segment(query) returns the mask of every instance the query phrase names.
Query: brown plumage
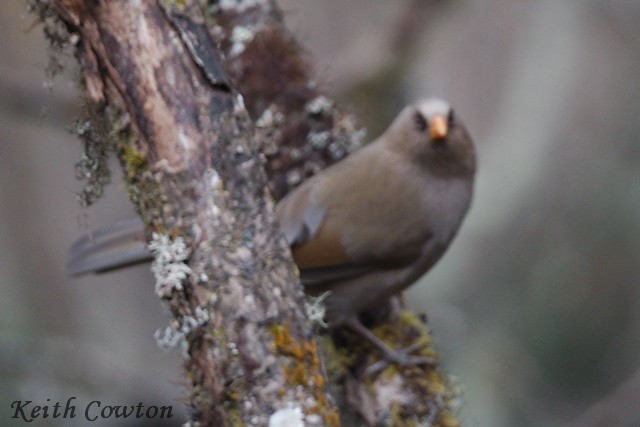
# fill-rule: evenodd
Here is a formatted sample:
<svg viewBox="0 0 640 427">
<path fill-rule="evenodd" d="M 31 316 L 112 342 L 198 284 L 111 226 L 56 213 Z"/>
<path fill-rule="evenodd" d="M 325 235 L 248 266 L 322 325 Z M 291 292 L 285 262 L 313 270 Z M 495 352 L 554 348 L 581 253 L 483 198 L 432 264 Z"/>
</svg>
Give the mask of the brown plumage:
<svg viewBox="0 0 640 427">
<path fill-rule="evenodd" d="M 403 364 L 424 362 L 399 351 L 391 350 L 359 323 L 357 314 L 400 292 L 426 273 L 442 255 L 456 234 L 471 202 L 476 162 L 473 143 L 465 127 L 445 101 L 433 98 L 419 100 L 405 108 L 381 137 L 340 162 L 318 173 L 290 193 L 277 205 L 276 214 L 301 274 L 301 279 L 307 293 L 314 294 L 330 291 L 325 301 L 330 326 L 348 325 L 374 344 L 392 361 Z M 69 269 L 76 274 L 116 267 L 114 261 L 124 264 L 127 259 L 110 259 L 110 264 L 99 263 L 100 251 L 92 251 L 89 244 L 75 244 Z M 113 241 L 121 246 L 122 235 Z M 131 250 L 139 257 L 141 251 Z M 103 248 L 110 245 L 102 241 Z M 139 233 L 130 232 L 139 238 Z"/>
<path fill-rule="evenodd" d="M 441 256 L 455 235 L 470 204 L 475 170 L 475 156 L 473 144 L 465 128 L 454 116 L 448 104 L 435 98 L 419 101 L 405 108 L 381 137 L 344 160 L 314 176 L 293 191 L 278 204 L 276 214 L 302 275 L 302 281 L 311 293 L 332 290 L 326 301 L 329 323 L 339 324 L 377 302 L 399 292 L 423 275 Z M 437 140 L 433 138 L 432 121 L 440 127 Z"/>
</svg>

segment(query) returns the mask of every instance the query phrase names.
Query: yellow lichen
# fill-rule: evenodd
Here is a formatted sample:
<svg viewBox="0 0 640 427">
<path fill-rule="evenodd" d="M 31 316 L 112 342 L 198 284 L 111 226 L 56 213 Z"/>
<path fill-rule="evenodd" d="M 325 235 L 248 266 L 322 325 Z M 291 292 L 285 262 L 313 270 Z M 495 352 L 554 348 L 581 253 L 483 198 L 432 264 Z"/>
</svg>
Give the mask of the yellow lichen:
<svg viewBox="0 0 640 427">
<path fill-rule="evenodd" d="M 430 371 L 426 373 L 426 379 L 427 389 L 429 393 L 435 395 L 439 396 L 446 392 L 447 386 L 444 381 L 442 377 L 439 373 L 434 370 L 430 370 Z"/>
<path fill-rule="evenodd" d="M 458 427 L 460 426 L 460 422 L 447 410 L 443 410 L 438 421 L 438 425 L 442 427 Z"/>
<path fill-rule="evenodd" d="M 274 339 L 274 345 L 277 352 L 292 359 L 282 368 L 285 380 L 289 386 L 302 386 L 309 389 L 314 398 L 315 402 L 311 407 L 305 409 L 305 414 L 320 414 L 327 426 L 340 426 L 339 417 L 337 411 L 333 410 L 325 398 L 324 382 L 316 341 L 308 341 L 296 342 L 291 335 L 288 326 L 273 325 L 271 329 Z"/>
</svg>

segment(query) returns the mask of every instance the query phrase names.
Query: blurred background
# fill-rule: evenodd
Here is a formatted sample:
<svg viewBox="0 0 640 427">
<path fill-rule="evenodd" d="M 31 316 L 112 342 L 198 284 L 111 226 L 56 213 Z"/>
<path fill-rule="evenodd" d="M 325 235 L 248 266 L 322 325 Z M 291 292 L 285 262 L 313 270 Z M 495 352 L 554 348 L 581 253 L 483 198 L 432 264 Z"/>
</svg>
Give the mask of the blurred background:
<svg viewBox="0 0 640 427">
<path fill-rule="evenodd" d="M 480 160 L 474 204 L 460 234 L 443 260 L 407 294 L 410 307 L 427 314 L 447 369 L 464 388 L 462 419 L 467 426 L 640 426 L 640 182 L 640 2 L 633 0 L 399 0 L 390 3 L 371 0 L 280 0 L 290 24 L 315 60 L 319 80 L 331 95 L 360 115 L 374 138 L 406 103 L 420 96 L 437 95 L 449 99 L 474 136 Z M 33 28 L 23 0 L 6 0 L 0 12 L 0 339 L 0 424 L 7 425 L 13 400 L 65 400 L 72 395 L 85 402 L 96 399 L 116 403 L 170 404 L 179 412 L 183 391 L 179 354 L 159 351 L 152 334 L 168 322 L 155 295 L 148 265 L 90 278 L 70 279 L 63 272 L 67 247 L 87 230 L 133 216 L 116 163 L 112 183 L 97 205 L 83 212 L 74 197 L 83 185 L 74 179 L 74 165 L 81 155 L 81 145 L 67 130 L 81 109 L 72 66 L 53 81 L 45 74 L 49 54 L 39 26 Z"/>
</svg>

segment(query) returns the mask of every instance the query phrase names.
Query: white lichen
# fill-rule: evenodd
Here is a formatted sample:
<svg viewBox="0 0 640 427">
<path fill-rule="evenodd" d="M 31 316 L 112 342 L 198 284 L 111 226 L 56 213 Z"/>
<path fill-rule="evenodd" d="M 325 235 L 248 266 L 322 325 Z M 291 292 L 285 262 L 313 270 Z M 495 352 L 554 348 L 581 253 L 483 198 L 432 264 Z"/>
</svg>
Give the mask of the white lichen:
<svg viewBox="0 0 640 427">
<path fill-rule="evenodd" d="M 187 316 L 182 316 L 180 319 L 180 328 L 179 332 L 183 333 L 185 336 L 190 334 L 191 333 L 200 325 L 198 321 L 195 317 Z"/>
<path fill-rule="evenodd" d="M 304 415 L 302 409 L 298 406 L 292 406 L 284 408 L 277 411 L 270 416 L 268 426 L 271 427 L 304 427 Z"/>
<path fill-rule="evenodd" d="M 256 122 L 256 127 L 261 128 L 265 128 L 270 127 L 273 125 L 274 121 L 274 116 L 272 111 L 270 108 L 266 108 Z"/>
<path fill-rule="evenodd" d="M 316 297 L 310 296 L 305 299 L 305 307 L 308 318 L 313 325 L 317 325 L 325 329 L 328 326 L 324 319 L 326 314 L 326 307 L 324 303 L 325 299 L 330 295 L 330 291 L 328 291 L 323 293 Z"/>
<path fill-rule="evenodd" d="M 238 93 L 236 96 L 236 102 L 234 106 L 234 113 L 237 114 L 241 114 L 246 112 L 246 108 L 243 96 L 242 95 Z"/>
<path fill-rule="evenodd" d="M 362 145 L 364 141 L 367 134 L 367 128 L 360 128 L 350 133 L 349 141 L 349 152 L 353 152 Z"/>
<path fill-rule="evenodd" d="M 289 171 L 286 176 L 286 180 L 288 185 L 290 186 L 294 186 L 300 183 L 302 179 L 302 177 L 299 171 L 294 169 L 294 170 Z"/>
<path fill-rule="evenodd" d="M 234 27 L 230 38 L 232 45 L 229 52 L 231 56 L 236 56 L 244 52 L 247 43 L 253 39 L 255 34 L 255 29 L 249 27 L 239 25 Z"/>
<path fill-rule="evenodd" d="M 265 2 L 265 0 L 219 0 L 218 7 L 222 10 L 229 10 L 231 9 L 239 13 L 244 11 L 252 7 L 257 6 Z"/>
<path fill-rule="evenodd" d="M 390 377 L 380 377 L 376 383 L 377 394 L 376 399 L 378 407 L 390 407 L 395 404 L 406 405 L 411 401 L 411 397 L 407 392 L 404 378 L 400 375 L 394 375 Z"/>
<path fill-rule="evenodd" d="M 366 128 L 360 127 L 358 123 L 352 115 L 345 115 L 340 117 L 335 126 L 336 132 L 338 139 L 344 141 L 344 148 L 348 152 L 353 152 L 360 148 L 365 139 L 367 133 Z"/>
<path fill-rule="evenodd" d="M 160 328 L 155 331 L 154 336 L 157 344 L 161 349 L 166 350 L 170 350 L 182 346 L 186 343 L 185 334 L 175 328 L 171 326 L 168 326 L 163 330 Z"/>
<path fill-rule="evenodd" d="M 327 145 L 332 137 L 332 131 L 324 131 L 322 132 L 310 132 L 307 136 L 307 140 L 310 145 L 316 149 L 323 150 Z"/>
<path fill-rule="evenodd" d="M 281 112 L 277 111 L 276 106 L 272 106 L 265 109 L 258 120 L 256 122 L 256 127 L 261 128 L 269 128 L 275 126 L 284 122 L 284 116 Z"/>
<path fill-rule="evenodd" d="M 161 298 L 169 297 L 174 290 L 180 291 L 183 290 L 183 282 L 192 272 L 191 268 L 184 262 L 189 258 L 190 252 L 183 238 L 179 237 L 173 240 L 166 235 L 157 233 L 153 233 L 151 242 L 149 243 L 148 248 L 154 257 L 151 268 L 156 280 L 155 291 L 157 295 Z"/>
<path fill-rule="evenodd" d="M 328 150 L 332 158 L 337 160 L 342 158 L 346 155 L 346 151 L 345 146 L 341 143 L 335 141 L 329 145 Z"/>
<path fill-rule="evenodd" d="M 210 318 L 209 312 L 203 308 L 201 307 L 196 307 L 195 312 L 195 318 L 197 321 L 198 325 L 203 325 L 209 322 Z"/>
<path fill-rule="evenodd" d="M 305 109 L 309 114 L 314 115 L 326 115 L 330 114 L 333 107 L 333 102 L 324 96 L 320 95 L 315 98 L 307 103 Z"/>
<path fill-rule="evenodd" d="M 92 125 L 93 124 L 89 121 L 81 121 L 75 125 L 75 131 L 78 136 L 81 136 L 85 134 L 91 129 Z"/>
<path fill-rule="evenodd" d="M 209 184 L 214 191 L 209 192 L 210 196 L 214 196 L 218 193 L 221 192 L 223 187 L 222 180 L 216 171 L 212 170 L 207 172 L 209 175 Z M 215 201 L 215 198 L 212 198 L 210 203 L 211 209 L 211 214 L 217 226 L 218 217 L 220 216 L 221 209 Z"/>
<path fill-rule="evenodd" d="M 233 342 L 231 342 L 227 344 L 228 349 L 232 355 L 238 355 L 239 353 L 239 351 L 237 347 L 237 344 Z"/>
<path fill-rule="evenodd" d="M 319 425 L 317 426 L 323 425 L 323 421 L 321 416 L 318 414 L 313 413 L 315 414 L 310 414 L 305 417 L 306 424 L 309 426 L 310 425 Z"/>
<path fill-rule="evenodd" d="M 203 307 L 197 307 L 194 312 L 193 316 L 186 315 L 178 317 L 171 325 L 164 328 L 160 328 L 155 331 L 154 337 L 158 346 L 164 350 L 168 350 L 176 348 L 180 348 L 185 358 L 188 354 L 188 343 L 186 339 L 192 333 L 199 327 L 209 322 L 210 318 L 209 314 Z"/>
<path fill-rule="evenodd" d="M 211 187 L 211 188 L 218 189 L 222 185 L 222 181 L 219 175 L 219 174 L 214 171 L 213 171 L 208 174 L 210 174 L 209 179 Z"/>
<path fill-rule="evenodd" d="M 201 307 L 197 307 L 195 311 L 193 316 L 186 315 L 179 317 L 180 328 L 179 332 L 183 333 L 185 336 L 192 333 L 199 327 L 206 324 L 211 319 L 207 311 Z"/>
</svg>

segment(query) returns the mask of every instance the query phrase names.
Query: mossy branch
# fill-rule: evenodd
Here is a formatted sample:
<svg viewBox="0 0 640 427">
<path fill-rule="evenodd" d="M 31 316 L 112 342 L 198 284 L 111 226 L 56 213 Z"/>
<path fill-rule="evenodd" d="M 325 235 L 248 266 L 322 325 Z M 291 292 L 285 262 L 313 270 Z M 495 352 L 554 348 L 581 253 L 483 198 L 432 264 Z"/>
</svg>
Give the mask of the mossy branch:
<svg viewBox="0 0 640 427">
<path fill-rule="evenodd" d="M 436 366 L 396 369 L 391 367 L 374 376 L 362 374 L 379 361 L 377 354 L 348 333 L 324 338 L 318 347 L 303 308 L 303 298 L 289 253 L 274 224 L 267 182 L 277 201 L 302 180 L 338 160 L 360 145 L 364 135 L 355 116 L 343 113 L 320 90 L 313 76 L 309 59 L 284 24 L 282 14 L 272 0 L 202 1 L 147 1 L 32 0 L 48 18 L 58 16 L 68 30 L 83 71 L 84 86 L 97 117 L 108 108 L 120 112 L 117 119 L 120 138 L 114 145 L 121 161 L 131 197 L 154 243 L 163 296 L 174 318 L 164 340 L 184 349 L 193 421 L 205 425 L 264 425 L 271 419 L 303 418 L 308 425 L 337 425 L 338 419 L 328 389 L 336 396 L 343 425 L 454 426 L 459 424 L 453 414 L 456 393 Z M 436 357 L 424 322 L 411 313 L 380 309 L 369 320 L 375 334 L 401 348 L 422 341 L 425 356 Z M 318 353 L 327 355 L 329 382 L 324 374 Z"/>
<path fill-rule="evenodd" d="M 305 178 L 338 161 L 360 145 L 366 133 L 355 116 L 344 112 L 325 94 L 317 83 L 310 58 L 285 25 L 284 16 L 273 0 L 228 2 L 220 2 L 209 0 L 208 19 L 211 34 L 225 54 L 225 68 L 245 98 L 247 109 L 259 125 L 258 130 L 262 136 L 267 163 L 266 171 L 276 201 Z M 360 375 L 379 362 L 379 356 L 356 337 L 346 334 L 337 334 L 336 340 L 325 336 L 323 347 L 333 390 L 339 405 L 343 425 L 404 425 L 459 426 L 456 416 L 460 392 L 436 366 L 401 370 L 387 369 L 383 375 L 370 377 Z M 424 356 L 438 358 L 425 323 L 420 317 L 408 311 L 388 310 L 384 307 L 370 314 L 370 320 L 376 334 L 396 347 L 407 347 L 421 340 L 425 345 Z M 399 400 L 384 400 L 386 395 L 395 395 Z"/>
<path fill-rule="evenodd" d="M 114 0 L 99 2 L 87 0 L 55 0 L 36 3 L 59 17 L 75 42 L 76 55 L 82 66 L 83 81 L 93 116 L 87 121 L 118 128 L 118 138 L 85 142 L 112 146 L 120 157 L 131 198 L 144 221 L 154 258 L 153 269 L 157 281 L 156 292 L 167 305 L 172 315 L 170 327 L 159 339 L 168 345 L 180 346 L 185 357 L 192 422 L 201 426 L 266 425 L 272 416 L 294 408 L 292 413 L 321 425 L 337 425 L 337 414 L 328 393 L 313 334 L 304 309 L 304 298 L 288 249 L 273 220 L 273 208 L 253 126 L 241 97 L 229 83 L 221 65 L 220 55 L 211 42 L 198 1 L 173 2 Z M 279 350 L 272 325 L 286 325 L 291 341 L 303 346 L 306 355 L 295 362 L 314 375 L 290 387 L 291 356 Z"/>
</svg>

